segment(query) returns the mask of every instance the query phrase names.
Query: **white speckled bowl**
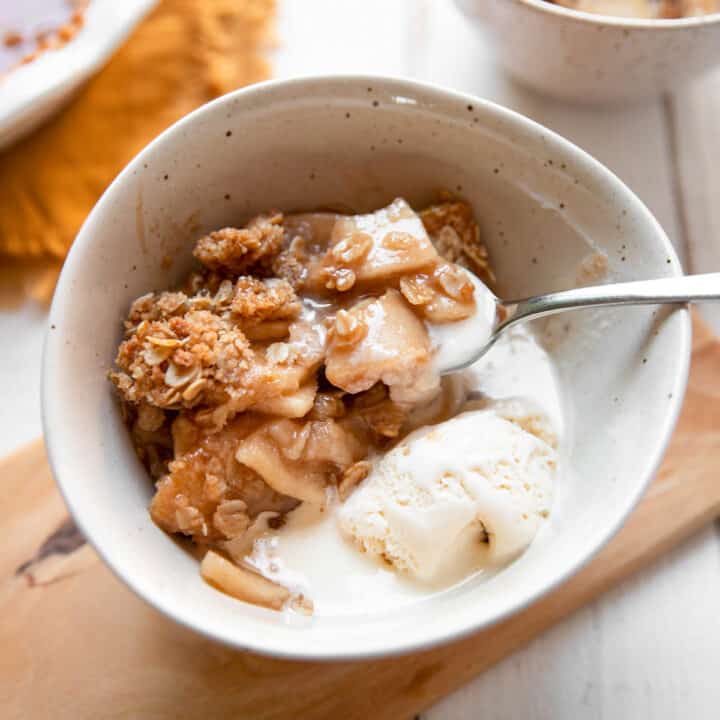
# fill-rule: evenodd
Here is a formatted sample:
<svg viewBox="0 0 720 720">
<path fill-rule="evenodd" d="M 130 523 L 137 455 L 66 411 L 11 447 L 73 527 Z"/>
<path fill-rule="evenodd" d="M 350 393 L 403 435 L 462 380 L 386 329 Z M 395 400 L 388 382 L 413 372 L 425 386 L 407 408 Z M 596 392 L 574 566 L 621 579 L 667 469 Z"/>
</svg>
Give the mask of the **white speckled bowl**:
<svg viewBox="0 0 720 720">
<path fill-rule="evenodd" d="M 685 309 L 632 308 L 569 314 L 544 326 L 546 341 L 560 371 L 571 431 L 566 447 L 568 472 L 560 479 L 550 524 L 525 555 L 489 581 L 476 579 L 448 593 L 393 612 L 290 624 L 279 614 L 234 600 L 210 588 L 200 578 L 197 561 L 151 522 L 147 510 L 153 486 L 134 453 L 106 375 L 121 336 L 121 319 L 133 297 L 175 283 L 190 268 L 193 240 L 210 229 L 239 222 L 266 208 L 298 209 L 340 203 L 368 211 L 400 195 L 421 206 L 440 188 L 456 189 L 474 203 L 498 278 L 498 291 L 509 297 L 574 286 L 579 262 L 593 251 L 607 252 L 611 277 L 619 279 L 678 275 L 682 270 L 666 236 L 644 205 L 616 177 L 577 147 L 520 115 L 479 99 L 410 81 L 375 77 L 326 77 L 267 83 L 232 93 L 196 111 L 166 131 L 135 158 L 102 197 L 84 225 L 66 261 L 51 310 L 43 373 L 43 415 L 51 465 L 74 518 L 106 563 L 144 599 L 179 622 L 233 646 L 281 656 L 311 659 L 354 658 L 403 652 L 446 641 L 490 625 L 527 605 L 575 572 L 614 534 L 635 504 L 660 461 L 681 405 L 689 359 L 690 323 Z M 162 260 L 169 254 L 175 259 L 169 272 Z"/>
<path fill-rule="evenodd" d="M 663 91 L 684 84 L 720 63 L 720 14 L 674 20 L 646 20 L 604 16 L 571 10 L 542 0 L 455 0 L 466 15 L 486 30 L 486 36 L 494 43 L 501 64 L 518 80 L 542 92 L 564 99 L 588 103 L 615 102 L 635 102 L 655 96 Z"/>
<path fill-rule="evenodd" d="M 73 94 L 105 63 L 149 10 L 156 4 L 158 0 L 92 0 L 87 9 L 83 28 L 68 44 L 59 49 L 46 52 L 30 63 L 16 68 L 0 78 L 0 149 L 20 139 L 50 117 L 72 98 Z M 13 3 L 19 0 L 6 0 Z"/>
</svg>

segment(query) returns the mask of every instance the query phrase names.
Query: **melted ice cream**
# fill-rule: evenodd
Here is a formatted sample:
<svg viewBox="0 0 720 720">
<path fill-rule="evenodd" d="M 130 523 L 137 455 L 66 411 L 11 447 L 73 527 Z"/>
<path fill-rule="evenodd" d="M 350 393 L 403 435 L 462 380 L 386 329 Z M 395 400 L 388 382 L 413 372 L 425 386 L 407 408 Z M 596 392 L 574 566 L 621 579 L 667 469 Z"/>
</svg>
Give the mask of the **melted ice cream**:
<svg viewBox="0 0 720 720">
<path fill-rule="evenodd" d="M 247 561 L 266 576 L 313 600 L 315 615 L 359 614 L 395 608 L 444 590 L 476 573 L 495 569 L 511 560 L 528 546 L 550 511 L 557 460 L 557 446 L 562 444 L 561 398 L 552 362 L 531 332 L 521 327 L 509 329 L 486 356 L 462 373 L 447 378 L 442 399 L 451 409 L 463 404 L 468 411 L 443 423 L 415 431 L 390 452 L 375 459 L 372 473 L 343 505 L 331 502 L 324 512 L 306 502 L 288 515 L 283 528 L 265 532 L 256 540 Z"/>
</svg>

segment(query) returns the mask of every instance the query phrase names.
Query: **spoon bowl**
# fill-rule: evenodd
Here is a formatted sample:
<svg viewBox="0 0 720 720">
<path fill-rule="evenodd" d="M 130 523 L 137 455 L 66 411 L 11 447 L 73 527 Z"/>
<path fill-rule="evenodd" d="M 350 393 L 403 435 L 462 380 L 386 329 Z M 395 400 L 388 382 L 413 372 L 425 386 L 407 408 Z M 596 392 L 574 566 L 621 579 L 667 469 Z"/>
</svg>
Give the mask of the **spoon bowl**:
<svg viewBox="0 0 720 720">
<path fill-rule="evenodd" d="M 447 374 L 461 370 L 471 365 L 487 353 L 503 332 L 517 323 L 571 310 L 610 306 L 660 304 L 680 304 L 694 302 L 720 301 L 720 273 L 713 273 L 591 286 L 531 297 L 515 301 L 503 301 L 492 293 L 482 281 L 466 270 L 475 287 L 476 311 L 472 317 L 458 323 L 442 326 L 442 331 L 434 330 L 431 335 L 439 347 L 436 363 L 439 374 Z"/>
</svg>

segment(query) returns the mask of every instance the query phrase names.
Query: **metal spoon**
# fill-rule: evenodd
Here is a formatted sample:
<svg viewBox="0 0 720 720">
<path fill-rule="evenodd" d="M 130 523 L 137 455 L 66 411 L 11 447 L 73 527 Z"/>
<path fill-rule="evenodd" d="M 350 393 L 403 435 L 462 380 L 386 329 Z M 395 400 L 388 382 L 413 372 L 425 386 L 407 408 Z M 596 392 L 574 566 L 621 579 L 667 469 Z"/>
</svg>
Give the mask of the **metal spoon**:
<svg viewBox="0 0 720 720">
<path fill-rule="evenodd" d="M 467 320 L 442 326 L 442 335 L 436 334 L 436 341 L 440 350 L 436 359 L 436 367 L 441 375 L 463 369 L 472 364 L 487 352 L 505 330 L 517 323 L 550 315 L 569 310 L 606 306 L 657 304 L 676 304 L 701 301 L 720 301 L 720 273 L 714 273 L 628 282 L 587 287 L 552 293 L 519 300 L 503 300 L 497 297 L 478 279 L 468 272 L 476 287 L 475 294 L 477 309 L 474 317 Z"/>
</svg>

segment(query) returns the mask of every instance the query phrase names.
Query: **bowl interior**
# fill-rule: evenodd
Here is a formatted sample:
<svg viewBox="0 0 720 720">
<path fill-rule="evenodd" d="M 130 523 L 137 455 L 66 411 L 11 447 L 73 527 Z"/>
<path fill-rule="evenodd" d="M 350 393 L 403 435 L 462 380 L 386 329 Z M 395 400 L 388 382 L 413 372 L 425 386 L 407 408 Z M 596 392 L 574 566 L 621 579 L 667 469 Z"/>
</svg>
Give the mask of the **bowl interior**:
<svg viewBox="0 0 720 720">
<path fill-rule="evenodd" d="M 186 118 L 143 151 L 112 185 L 88 219 L 66 263 L 53 306 L 45 357 L 44 414 L 51 460 L 64 495 L 81 528 L 113 569 L 146 599 L 181 622 L 238 647 L 304 658 L 348 657 L 401 651 L 428 645 L 489 624 L 519 608 L 575 570 L 612 534 L 639 496 L 662 451 L 680 403 L 687 368 L 689 325 L 686 311 L 643 308 L 575 313 L 552 319 L 539 328 L 560 372 L 569 425 L 565 463 L 550 523 L 525 555 L 489 581 L 476 580 L 403 610 L 381 614 L 288 622 L 281 615 L 232 600 L 208 587 L 199 577 L 197 561 L 151 523 L 147 510 L 153 487 L 133 452 L 106 375 L 120 337 L 120 323 L 131 299 L 149 290 L 168 288 L 190 268 L 192 241 L 203 232 L 240 221 L 270 207 L 286 210 L 342 205 L 356 210 L 373 209 L 401 194 L 420 207 L 444 188 L 461 194 L 474 204 L 498 279 L 497 291 L 508 298 L 575 286 L 580 262 L 593 252 L 606 252 L 611 279 L 675 275 L 681 271 L 667 239 L 643 205 L 614 177 L 581 151 L 539 126 L 494 105 L 411 82 L 372 78 L 338 78 L 269 83 L 224 97 Z"/>
</svg>

